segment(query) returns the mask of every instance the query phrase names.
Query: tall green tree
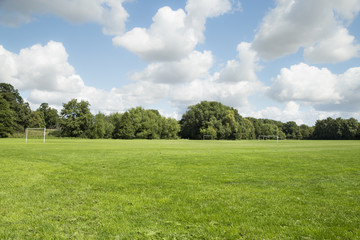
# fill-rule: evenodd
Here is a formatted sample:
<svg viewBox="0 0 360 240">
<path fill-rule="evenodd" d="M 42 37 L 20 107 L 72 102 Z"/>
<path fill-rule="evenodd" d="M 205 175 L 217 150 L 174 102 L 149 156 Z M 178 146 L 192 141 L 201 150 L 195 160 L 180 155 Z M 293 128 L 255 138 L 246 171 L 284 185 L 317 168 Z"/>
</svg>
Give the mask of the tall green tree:
<svg viewBox="0 0 360 240">
<path fill-rule="evenodd" d="M 62 136 L 69 137 L 88 137 L 90 128 L 92 123 L 92 119 L 93 117 L 91 113 L 89 108 L 90 104 L 86 101 L 82 101 L 78 102 L 77 99 L 71 99 L 68 103 L 64 103 L 61 111 L 60 118 L 60 124 L 61 132 Z"/>
<path fill-rule="evenodd" d="M 175 119 L 162 117 L 161 123 L 162 121 L 161 132 L 161 139 L 176 139 L 178 138 L 178 134 L 180 131 L 180 126 L 179 122 Z"/>
<path fill-rule="evenodd" d="M 292 121 L 287 121 L 283 126 L 283 131 L 285 134 L 287 139 L 299 139 L 297 138 L 301 135 L 300 130 L 296 122 Z"/>
<path fill-rule="evenodd" d="M 313 138 L 316 139 L 327 139 L 331 140 L 342 139 L 348 139 L 346 140 L 356 139 L 359 126 L 359 124 L 357 120 L 353 118 L 347 119 L 338 118 L 336 119 L 329 117 L 329 118 L 317 121 L 314 128 Z"/>
<path fill-rule="evenodd" d="M 134 139 L 135 137 L 135 125 L 139 125 L 136 123 L 134 123 L 131 115 L 128 111 L 123 114 L 118 113 L 112 114 L 112 121 L 114 126 L 114 130 L 112 136 L 115 139 Z"/>
<path fill-rule="evenodd" d="M 264 124 L 262 120 L 261 119 L 257 119 L 252 117 L 248 117 L 245 119 L 249 120 L 254 128 L 254 130 L 255 138 L 256 138 L 260 135 L 262 135 L 262 125 Z"/>
<path fill-rule="evenodd" d="M 244 120 L 241 126 L 242 132 L 242 139 L 256 139 L 255 128 L 252 123 L 249 119 L 244 119 Z"/>
<path fill-rule="evenodd" d="M 31 112 L 31 110 L 28 103 L 25 103 L 19 93 L 17 89 L 16 89 L 10 84 L 4 83 L 0 83 L 0 96 L 2 96 L 9 104 L 10 109 L 14 112 L 14 120 L 13 127 L 14 131 L 24 131 L 25 128 L 29 125 L 28 121 L 28 117 Z"/>
<path fill-rule="evenodd" d="M 302 124 L 301 126 L 300 124 L 299 130 L 301 134 L 303 140 L 304 139 L 311 139 L 313 135 L 314 128 L 312 127 L 310 127 L 304 124 Z"/>
<path fill-rule="evenodd" d="M 31 111 L 31 112 L 28 117 L 28 127 L 33 128 L 43 128 L 45 127 L 45 123 L 44 118 L 42 112 L 36 111 Z"/>
<path fill-rule="evenodd" d="M 38 109 L 36 110 L 43 114 L 43 116 L 45 123 L 45 127 L 48 128 L 57 128 L 59 119 L 58 111 L 56 109 L 49 107 L 48 103 L 42 103 Z"/>
<path fill-rule="evenodd" d="M 141 121 L 140 126 L 136 131 L 136 138 L 147 139 L 160 139 L 162 122 L 161 121 L 161 117 L 160 113 L 156 110 L 146 110 L 142 108 L 139 107 L 135 109 L 141 114 Z"/>
<path fill-rule="evenodd" d="M 357 132 L 359 125 L 358 121 L 356 119 L 352 118 L 346 120 L 344 120 L 342 126 L 342 135 L 343 139 L 353 140 L 356 139 Z"/>
<path fill-rule="evenodd" d="M 0 94 L 0 137 L 3 138 L 7 137 L 14 132 L 13 125 L 14 127 L 14 112 L 10 109 L 10 105 Z"/>
<path fill-rule="evenodd" d="M 97 113 L 93 118 L 93 121 L 87 136 L 90 138 L 95 139 L 100 139 L 105 137 L 106 132 L 105 115 L 101 113 Z"/>
<path fill-rule="evenodd" d="M 114 126 L 110 118 L 110 116 L 105 115 L 105 131 L 104 138 L 108 139 L 113 137 L 112 136 L 114 130 Z"/>
<path fill-rule="evenodd" d="M 122 114 L 118 113 L 114 113 L 109 116 L 110 120 L 114 127 L 112 135 L 113 138 L 118 139 L 174 139 L 178 137 L 178 133 L 180 128 L 179 124 L 176 120 L 171 118 L 167 119 L 161 116 L 157 110 L 147 110 L 141 107 L 135 107 L 137 108 L 132 108 Z"/>
<path fill-rule="evenodd" d="M 203 135 L 213 135 L 214 139 L 240 139 L 242 132 L 241 126 L 244 125 L 243 120 L 236 109 L 226 106 L 218 102 L 212 102 L 204 101 L 189 107 L 187 112 L 183 115 L 180 122 L 181 126 L 181 133 L 180 133 L 183 138 L 198 139 L 202 139 Z"/>
</svg>

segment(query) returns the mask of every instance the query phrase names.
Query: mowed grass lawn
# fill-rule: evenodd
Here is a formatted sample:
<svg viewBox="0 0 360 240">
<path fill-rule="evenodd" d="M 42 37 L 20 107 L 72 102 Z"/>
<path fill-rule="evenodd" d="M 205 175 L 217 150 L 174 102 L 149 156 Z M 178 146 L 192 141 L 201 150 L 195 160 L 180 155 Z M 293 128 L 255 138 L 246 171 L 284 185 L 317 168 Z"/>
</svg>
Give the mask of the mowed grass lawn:
<svg viewBox="0 0 360 240">
<path fill-rule="evenodd" d="M 30 140 L 26 145 L 24 139 L 0 139 L 0 239 L 231 239 L 360 239 L 360 141 L 215 141 L 101 140 L 49 139 L 44 145 L 40 140 Z"/>
</svg>

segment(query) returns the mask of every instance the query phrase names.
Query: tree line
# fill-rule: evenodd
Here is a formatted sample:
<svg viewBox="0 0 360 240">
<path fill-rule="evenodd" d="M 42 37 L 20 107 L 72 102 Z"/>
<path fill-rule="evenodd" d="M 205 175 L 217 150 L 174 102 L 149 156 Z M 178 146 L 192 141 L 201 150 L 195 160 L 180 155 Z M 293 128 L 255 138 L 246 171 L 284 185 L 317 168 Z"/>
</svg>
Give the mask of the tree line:
<svg viewBox="0 0 360 240">
<path fill-rule="evenodd" d="M 190 106 L 179 121 L 161 116 L 157 110 L 148 110 L 141 107 L 132 108 L 123 113 L 114 113 L 107 115 L 100 113 L 93 115 L 90 110 L 90 102 L 73 99 L 63 105 L 60 113 L 55 109 L 50 107 L 48 103 L 42 103 L 36 111 L 31 110 L 29 104 L 24 101 L 17 90 L 12 85 L 5 83 L 0 83 L 0 137 L 7 137 L 19 132 L 24 132 L 26 128 L 36 128 L 45 127 L 49 129 L 58 129 L 53 135 L 61 137 L 76 137 L 96 139 L 101 138 L 126 139 L 175 139 L 179 138 L 192 139 L 202 139 L 205 135 L 213 139 L 226 139 L 230 140 L 249 139 L 256 139 L 262 136 L 277 136 L 283 139 L 360 139 L 360 123 L 355 119 L 329 118 L 317 121 L 314 127 L 303 124 L 299 126 L 294 121 L 284 122 L 267 119 L 258 119 L 250 117 L 242 117 L 236 109 L 224 105 L 218 102 L 203 101 L 195 105 Z"/>
</svg>

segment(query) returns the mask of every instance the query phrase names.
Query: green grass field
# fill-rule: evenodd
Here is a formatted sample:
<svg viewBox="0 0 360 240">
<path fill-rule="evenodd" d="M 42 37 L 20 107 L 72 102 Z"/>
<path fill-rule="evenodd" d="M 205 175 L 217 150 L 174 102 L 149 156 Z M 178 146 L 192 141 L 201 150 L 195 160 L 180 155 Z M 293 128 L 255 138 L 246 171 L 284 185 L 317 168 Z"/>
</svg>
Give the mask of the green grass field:
<svg viewBox="0 0 360 240">
<path fill-rule="evenodd" d="M 131 141 L 109 140 L 50 139 L 44 144 L 39 140 L 32 139 L 26 145 L 24 139 L 0 139 L 0 239 L 231 239 L 360 239 L 360 141 L 191 141 L 181 140 L 173 141 L 135 140 Z"/>
</svg>

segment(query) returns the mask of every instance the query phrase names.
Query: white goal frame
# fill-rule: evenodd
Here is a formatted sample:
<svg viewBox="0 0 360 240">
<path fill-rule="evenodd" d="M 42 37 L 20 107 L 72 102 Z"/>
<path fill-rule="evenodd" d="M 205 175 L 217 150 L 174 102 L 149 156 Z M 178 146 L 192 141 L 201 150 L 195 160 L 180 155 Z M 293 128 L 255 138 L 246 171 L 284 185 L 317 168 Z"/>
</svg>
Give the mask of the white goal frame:
<svg viewBox="0 0 360 240">
<path fill-rule="evenodd" d="M 26 128 L 26 144 L 28 140 L 28 130 L 39 130 L 43 129 L 44 133 L 43 131 L 43 143 L 45 143 L 46 129 L 47 128 Z"/>
<path fill-rule="evenodd" d="M 258 138 L 258 140 L 273 140 L 271 139 L 278 141 L 283 139 L 277 135 L 259 135 Z"/>
<path fill-rule="evenodd" d="M 203 135 L 203 140 L 213 140 L 213 135 Z M 209 139 L 207 138 L 210 137 Z"/>
</svg>

